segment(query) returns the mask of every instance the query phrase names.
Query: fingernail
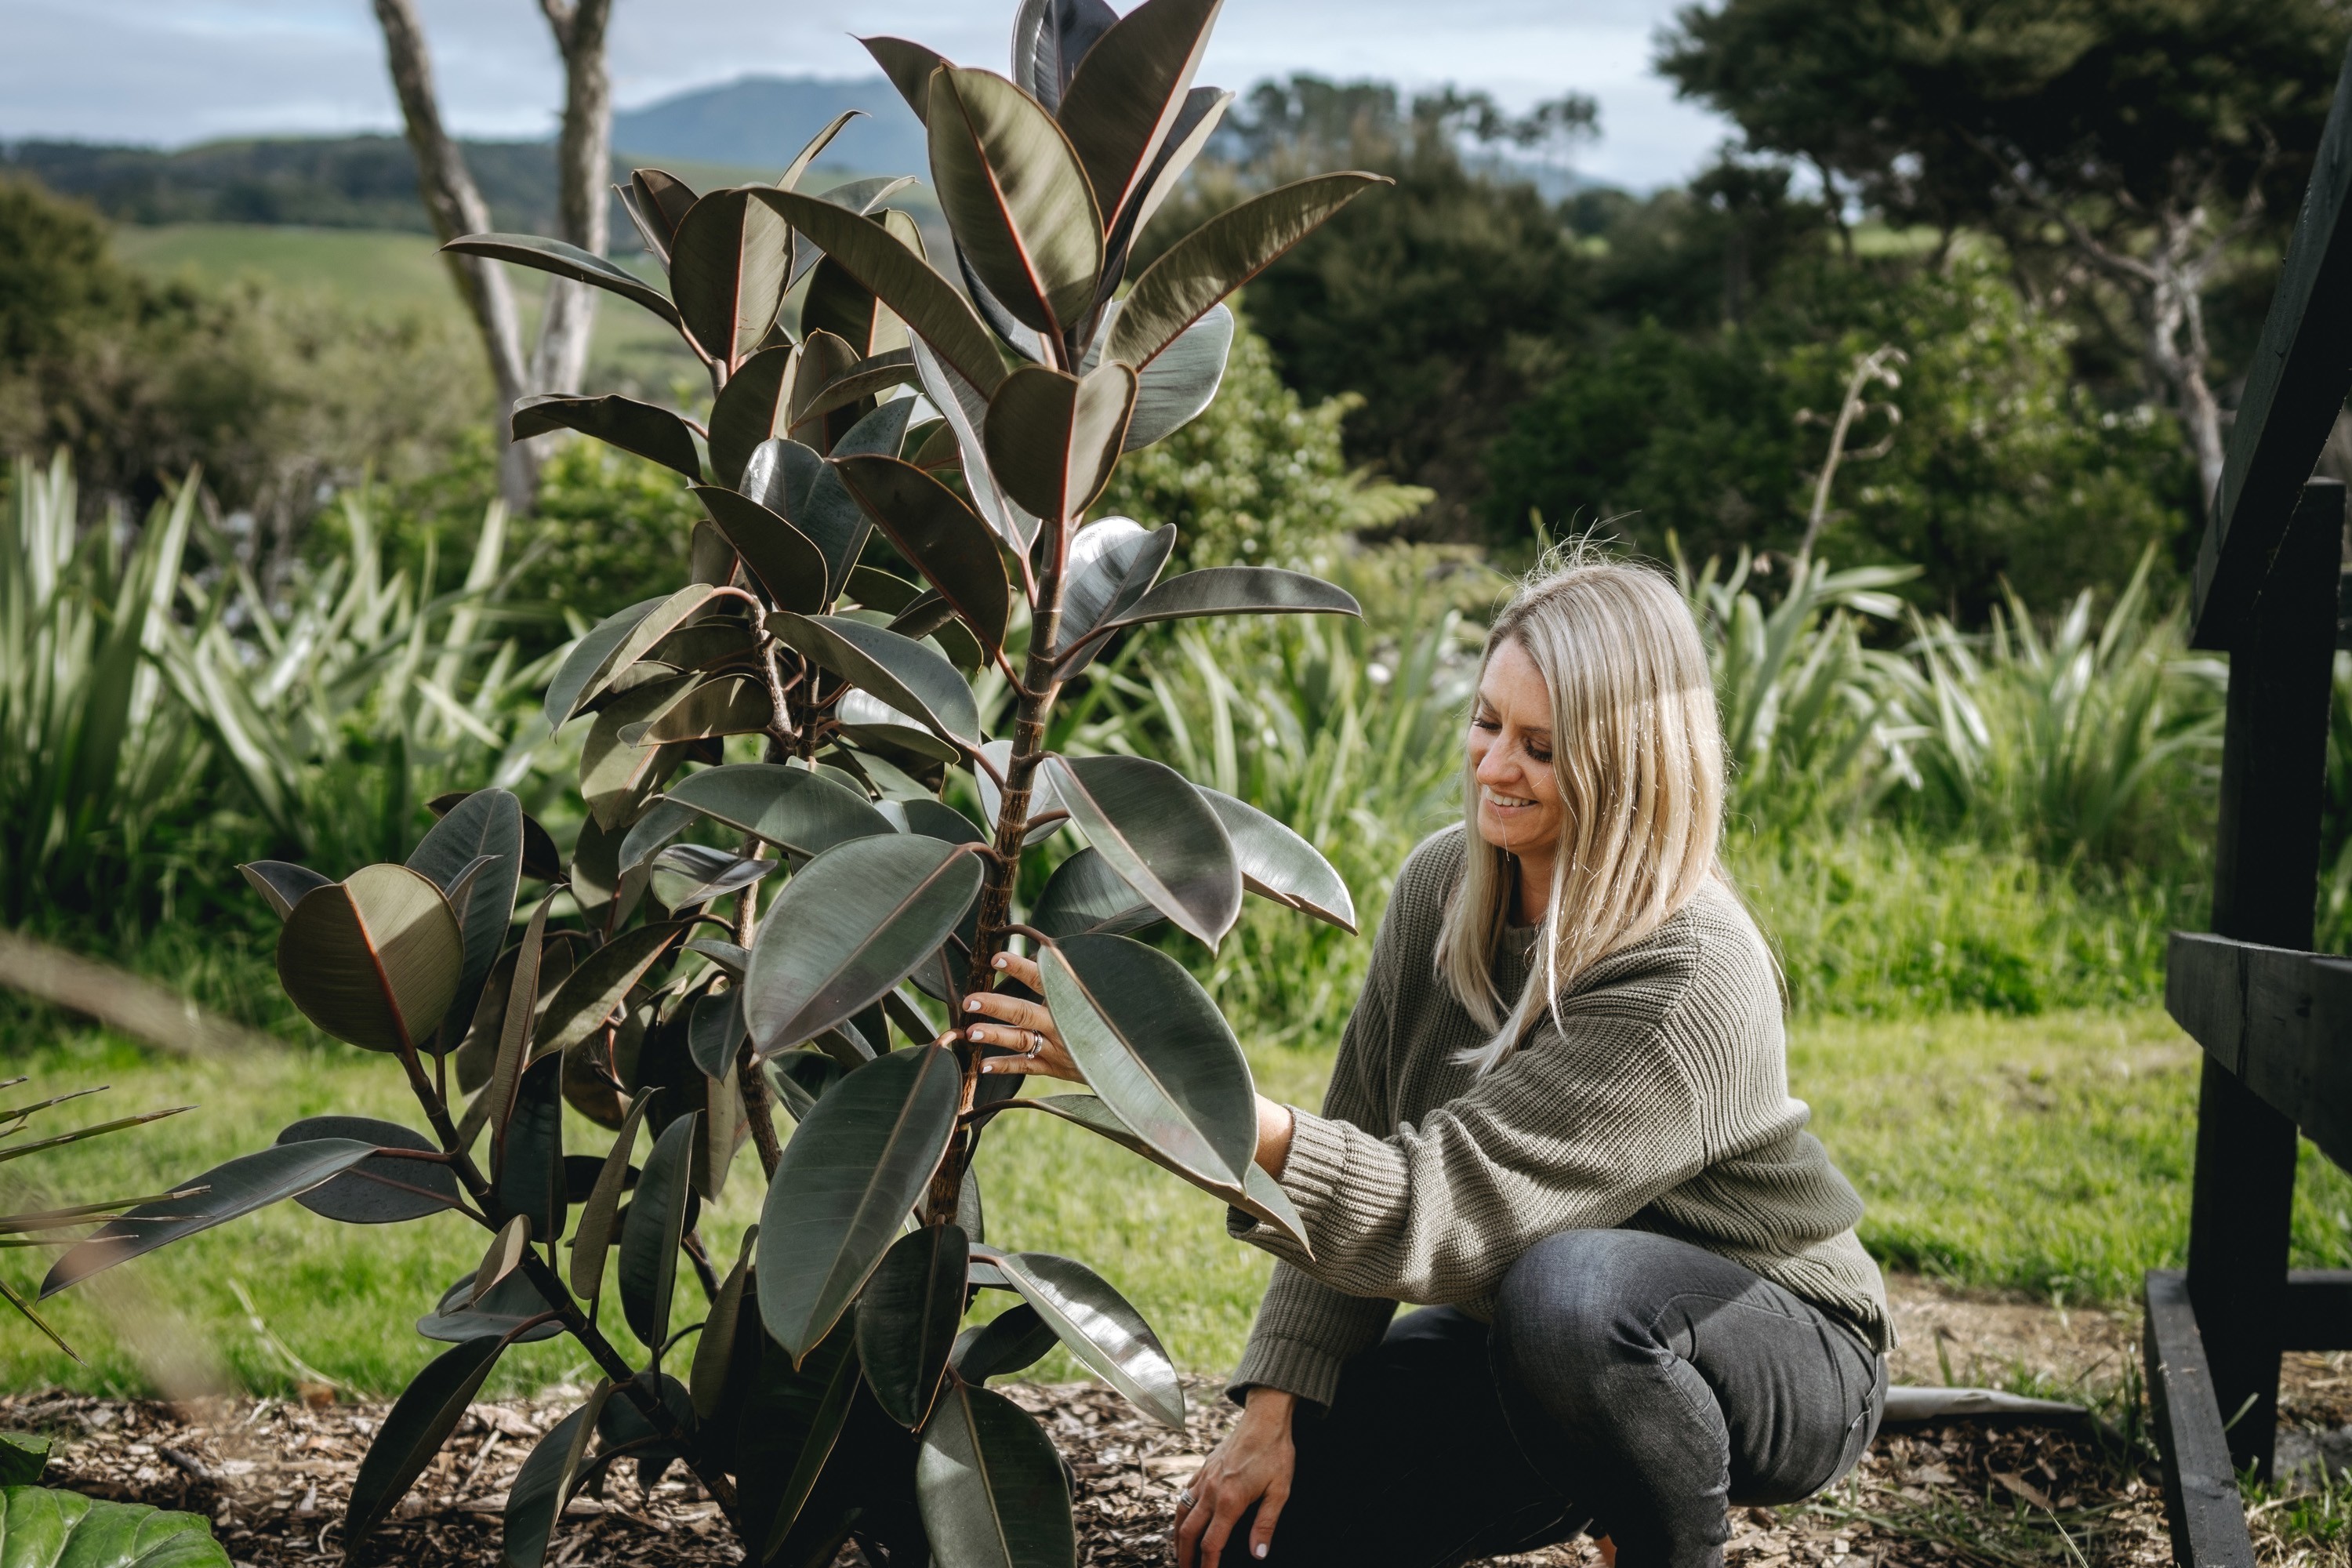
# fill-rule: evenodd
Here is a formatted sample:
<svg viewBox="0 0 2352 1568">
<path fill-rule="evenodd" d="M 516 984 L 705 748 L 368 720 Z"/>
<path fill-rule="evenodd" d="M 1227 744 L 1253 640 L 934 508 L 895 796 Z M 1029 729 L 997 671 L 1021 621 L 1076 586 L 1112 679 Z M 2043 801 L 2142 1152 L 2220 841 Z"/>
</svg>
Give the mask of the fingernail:
<svg viewBox="0 0 2352 1568">
<path fill-rule="evenodd" d="M 967 1011 L 979 1011 L 982 1004 L 976 997 L 968 997 L 966 1003 Z"/>
<path fill-rule="evenodd" d="M 984 1043 L 988 1037 L 984 1030 L 978 1028 L 972 1028 L 966 1031 L 967 1037 L 974 1042 Z"/>
<path fill-rule="evenodd" d="M 1007 958 L 1000 953 L 992 961 L 993 967 L 1000 970 L 1007 967 Z"/>
<path fill-rule="evenodd" d="M 988 1063 L 984 1062 L 981 1065 L 980 1071 L 983 1074 L 989 1073 L 992 1070 L 992 1066 Z"/>
<path fill-rule="evenodd" d="M 1268 1542 L 1257 1542 L 1253 1547 L 1253 1555 L 1259 1559 L 1265 1559 L 1268 1553 Z"/>
</svg>

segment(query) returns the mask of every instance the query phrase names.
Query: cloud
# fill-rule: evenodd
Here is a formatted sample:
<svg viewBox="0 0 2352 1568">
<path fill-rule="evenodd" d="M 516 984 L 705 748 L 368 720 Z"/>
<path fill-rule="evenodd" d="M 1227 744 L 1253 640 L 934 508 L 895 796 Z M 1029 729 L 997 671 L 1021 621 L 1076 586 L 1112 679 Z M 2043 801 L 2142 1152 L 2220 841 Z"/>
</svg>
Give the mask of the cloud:
<svg viewBox="0 0 2352 1568">
<path fill-rule="evenodd" d="M 228 135 L 394 130 L 398 123 L 371 13 L 362 0 L 8 0 L 10 47 L 0 56 L 0 137 L 53 136 L 173 145 Z M 1580 161 L 1594 175 L 1643 187 L 1685 177 L 1726 133 L 1724 122 L 1675 99 L 1648 68 L 1654 30 L 1670 19 L 1676 0 L 1461 0 L 1435 8 L 1422 0 L 1237 0 L 1223 12 L 1202 78 L 1236 87 L 1295 71 L 1397 80 L 1411 89 L 1449 82 L 1486 89 L 1515 106 L 1576 89 L 1601 102 L 1603 140 Z M 867 76 L 874 68 L 852 35 L 887 33 L 916 37 L 963 62 L 1000 67 L 1012 8 L 991 0 L 849 0 L 817 7 L 767 0 L 616 0 L 611 50 L 617 101 L 627 107 L 743 74 Z M 557 59 L 535 8 L 521 0 L 420 0 L 449 120 L 468 135 L 534 136 L 551 129 L 560 89 Z"/>
</svg>

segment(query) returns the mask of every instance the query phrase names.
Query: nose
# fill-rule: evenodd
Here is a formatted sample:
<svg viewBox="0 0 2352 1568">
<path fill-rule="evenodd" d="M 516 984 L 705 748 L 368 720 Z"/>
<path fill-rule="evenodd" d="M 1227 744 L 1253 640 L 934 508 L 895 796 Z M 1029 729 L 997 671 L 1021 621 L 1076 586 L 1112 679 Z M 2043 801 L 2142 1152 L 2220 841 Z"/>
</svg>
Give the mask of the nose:
<svg viewBox="0 0 2352 1568">
<path fill-rule="evenodd" d="M 1498 784 L 1506 783 L 1516 777 L 1517 770 L 1512 760 L 1509 748 L 1503 743 L 1500 737 L 1494 737 L 1477 754 L 1474 775 L 1481 784 Z"/>
</svg>

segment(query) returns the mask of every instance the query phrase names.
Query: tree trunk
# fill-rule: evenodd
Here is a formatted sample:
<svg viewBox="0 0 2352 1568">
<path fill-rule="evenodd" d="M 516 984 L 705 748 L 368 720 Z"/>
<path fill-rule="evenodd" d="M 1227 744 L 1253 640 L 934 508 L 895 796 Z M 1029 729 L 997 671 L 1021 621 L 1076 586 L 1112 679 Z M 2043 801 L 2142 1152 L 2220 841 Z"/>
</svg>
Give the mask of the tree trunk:
<svg viewBox="0 0 2352 1568">
<path fill-rule="evenodd" d="M 412 0 L 373 0 L 385 43 L 386 57 L 417 168 L 419 191 L 438 237 L 443 243 L 465 234 L 488 231 L 491 226 L 488 209 L 465 164 L 460 150 L 442 124 L 427 44 Z M 515 298 L 500 262 L 451 254 L 444 258 L 480 335 L 492 373 L 499 408 L 496 424 L 501 437 L 511 407 L 530 388 Z M 536 462 L 529 449 L 500 439 L 499 489 L 509 510 L 520 516 L 531 510 L 535 502 Z"/>
<path fill-rule="evenodd" d="M 535 507 L 538 463 L 534 447 L 509 440 L 509 420 L 515 403 L 537 393 L 578 391 L 584 375 L 593 323 L 596 290 L 551 276 L 536 347 L 527 357 L 515 297 L 502 263 L 451 254 L 445 258 L 484 344 L 495 384 L 500 494 L 512 513 L 524 516 Z M 611 92 L 604 51 L 612 0 L 540 0 L 565 67 L 566 96 L 556 160 L 559 237 L 601 256 L 608 244 L 609 213 L 604 188 L 610 163 Z M 441 119 L 426 40 L 412 0 L 374 0 L 389 67 L 418 169 L 419 190 L 441 241 L 492 228 L 490 214 Z"/>
<path fill-rule="evenodd" d="M 565 67 L 566 97 L 557 150 L 558 237 L 595 254 L 603 254 L 608 245 L 611 96 L 604 48 L 612 0 L 541 0 L 541 6 Z M 586 285 L 551 278 L 530 374 L 533 391 L 576 391 L 585 373 L 598 292 Z"/>
</svg>

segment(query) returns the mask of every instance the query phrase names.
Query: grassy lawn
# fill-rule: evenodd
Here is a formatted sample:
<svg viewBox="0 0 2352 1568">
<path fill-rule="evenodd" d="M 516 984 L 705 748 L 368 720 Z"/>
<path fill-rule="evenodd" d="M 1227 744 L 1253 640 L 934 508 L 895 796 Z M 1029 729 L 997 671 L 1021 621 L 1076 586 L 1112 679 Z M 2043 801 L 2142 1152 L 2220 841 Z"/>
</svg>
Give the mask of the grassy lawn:
<svg viewBox="0 0 2352 1568">
<path fill-rule="evenodd" d="M 2140 1269 L 2178 1257 L 2185 1232 L 2197 1056 L 2162 1013 L 2150 1009 L 2012 1019 L 1967 1016 L 1908 1023 L 1804 1022 L 1792 1031 L 1792 1087 L 1816 1107 L 1815 1127 L 1870 1203 L 1864 1237 L 1884 1260 L 1962 1282 L 2110 1300 L 2131 1295 Z M 485 1237 L 456 1216 L 362 1231 L 329 1223 L 288 1204 L 123 1267 L 52 1303 L 57 1324 L 89 1359 L 79 1366 L 12 1318 L 0 1325 L 0 1384 L 122 1392 L 236 1384 L 284 1389 L 299 1376 L 288 1353 L 352 1389 L 392 1392 L 436 1350 L 407 1327 L 446 1285 L 474 1268 Z M 1061 1121 L 1018 1114 L 1001 1120 L 984 1145 L 980 1170 L 992 1242 L 1086 1258 L 1129 1293 L 1184 1365 L 1211 1373 L 1231 1364 L 1269 1267 L 1262 1256 L 1224 1237 L 1221 1207 L 1184 1185 Z M 233 1067 L 160 1061 L 101 1036 L 79 1033 L 16 1057 L 38 1089 L 110 1082 L 108 1114 L 188 1102 L 201 1109 L 148 1128 L 23 1163 L 53 1192 L 81 1196 L 152 1190 L 269 1142 L 287 1121 L 332 1110 L 415 1121 L 392 1064 L 344 1047 L 301 1049 Z M 2297 1263 L 2340 1266 L 2352 1260 L 2352 1182 L 2309 1152 L 2296 1211 Z M 1312 1103 L 1329 1068 L 1328 1051 L 1278 1047 L 1259 1056 L 1260 1084 L 1271 1094 Z M 560 1341 L 510 1352 L 497 1376 L 516 1390 L 577 1373 L 579 1355 Z M 729 1258 L 761 1193 L 748 1152 L 706 1233 Z M 0 1263 L 19 1286 L 37 1277 L 32 1255 L 18 1252 Z M 699 1316 L 698 1292 L 682 1281 L 681 1321 Z M 581 1122 L 574 1148 L 604 1148 L 604 1135 Z M 602 1316 L 625 1341 L 616 1301 Z"/>
</svg>

